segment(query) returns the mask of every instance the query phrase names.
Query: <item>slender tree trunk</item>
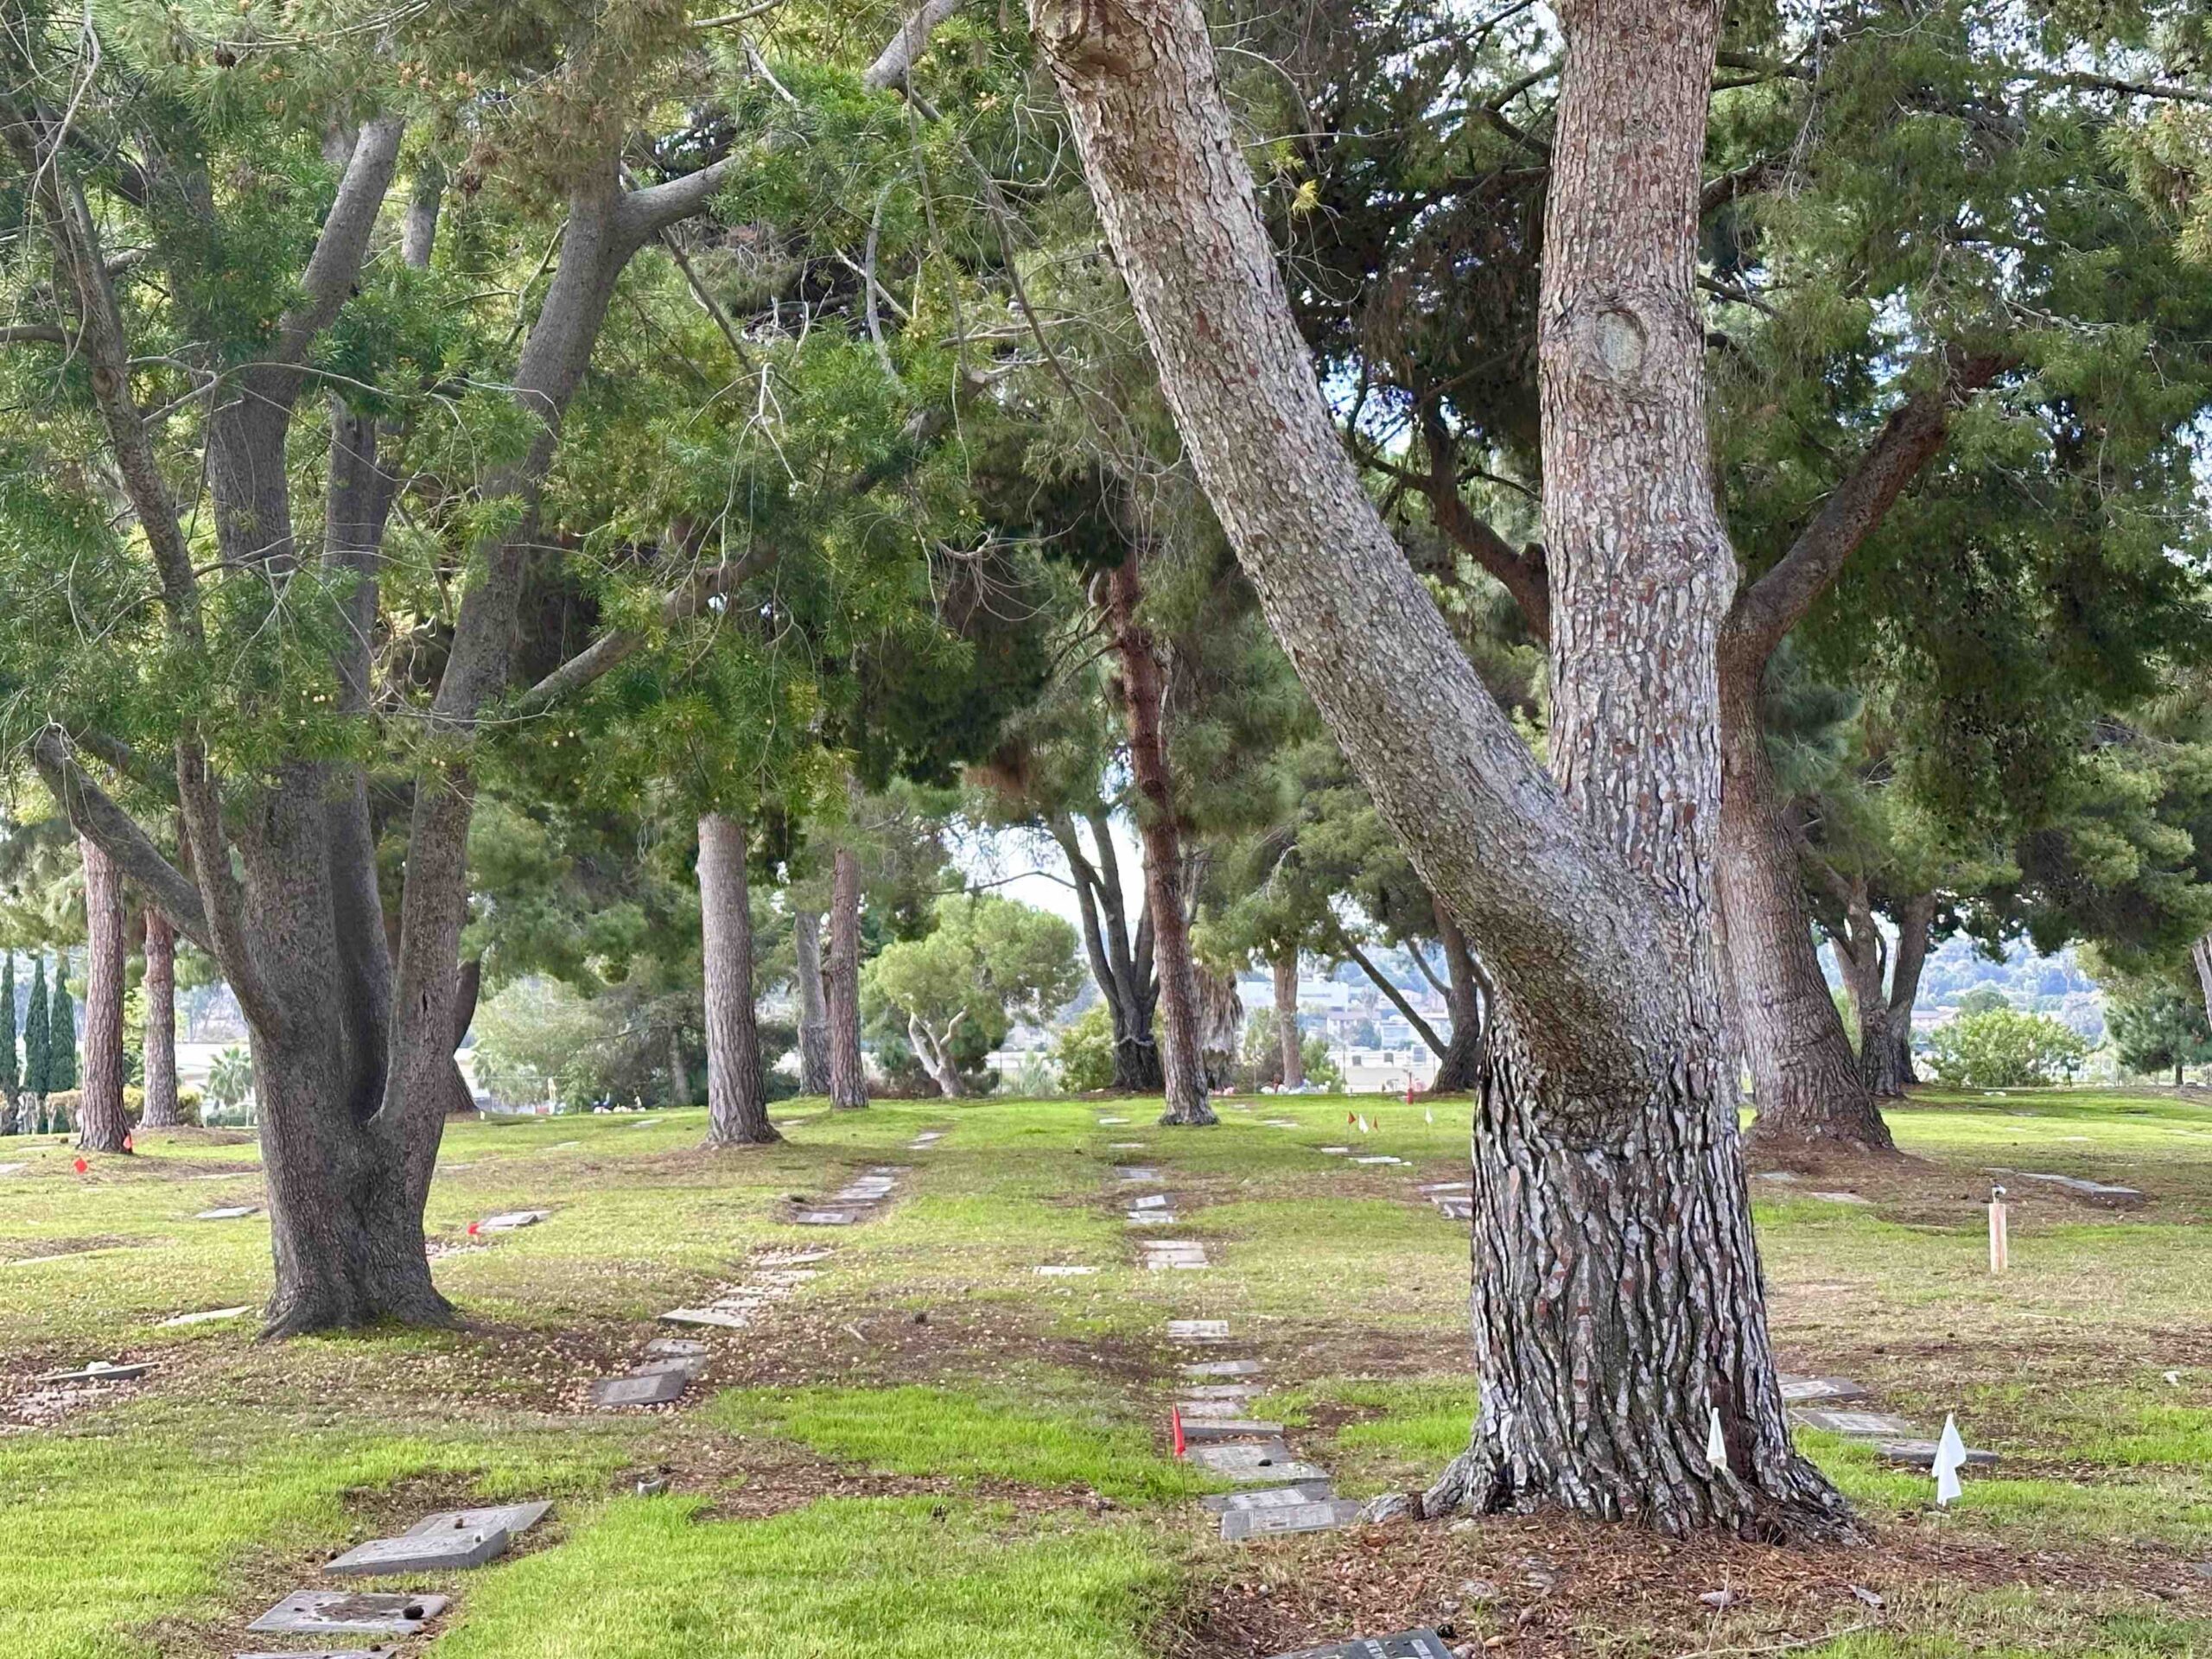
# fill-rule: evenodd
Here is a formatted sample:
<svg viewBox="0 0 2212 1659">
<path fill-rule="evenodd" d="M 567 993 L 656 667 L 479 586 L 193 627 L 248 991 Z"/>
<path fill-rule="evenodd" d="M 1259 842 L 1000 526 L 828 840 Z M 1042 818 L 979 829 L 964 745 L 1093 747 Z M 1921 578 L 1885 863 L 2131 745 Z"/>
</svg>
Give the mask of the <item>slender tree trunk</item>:
<svg viewBox="0 0 2212 1659">
<path fill-rule="evenodd" d="M 1299 960 L 1296 952 L 1286 952 L 1276 957 L 1272 963 L 1274 1016 L 1281 1056 L 1281 1084 L 1287 1089 L 1300 1089 L 1305 1082 L 1301 1034 L 1299 1025 Z"/>
<path fill-rule="evenodd" d="M 156 906 L 146 909 L 143 988 L 147 1009 L 144 1032 L 143 1126 L 149 1128 L 175 1127 L 181 1120 L 176 1067 L 175 988 L 175 932 L 166 916 Z"/>
<path fill-rule="evenodd" d="M 1864 1079 L 1819 961 L 1799 858 L 1783 828 L 1759 706 L 1764 661 L 1747 661 L 1723 651 L 1719 678 L 1724 769 L 1719 884 L 1725 920 L 1726 956 L 1734 986 L 1738 1029 L 1751 1070 L 1758 1116 L 1750 1137 L 1753 1148 L 1778 1160 L 1834 1149 L 1857 1154 L 1894 1151 L 1893 1141 Z"/>
<path fill-rule="evenodd" d="M 1710 480 L 1694 249 L 1719 8 L 1671 0 L 1571 0 L 1554 7 L 1567 41 L 1548 199 L 1539 356 L 1555 696 L 1548 781 L 1490 697 L 1381 521 L 1346 456 L 1289 311 L 1196 0 L 1031 0 L 1037 41 L 1061 89 L 1097 207 L 1198 475 L 1292 662 L 1425 881 L 1463 925 L 1495 978 L 1473 1145 L 1474 1328 L 1483 1404 L 1470 1447 L 1423 1499 L 1427 1510 L 1559 1505 L 1589 1515 L 1634 1515 L 1670 1532 L 1708 1524 L 1764 1536 L 1849 1534 L 1844 1502 L 1793 1449 L 1770 1352 L 1740 1151 L 1722 984 L 1710 942 L 1719 773 L 1715 647 L 1737 575 Z M 1719 1413 L 1726 1466 L 1707 1460 L 1708 1414 Z"/>
<path fill-rule="evenodd" d="M 941 1037 L 917 1017 L 910 1014 L 908 1020 L 909 1043 L 925 1070 L 946 1098 L 960 1098 L 964 1092 L 957 1065 L 951 1052 L 952 1039 L 959 1020 L 958 1015 Z"/>
<path fill-rule="evenodd" d="M 1112 845 L 1110 822 L 1101 813 L 1089 818 L 1098 849 L 1096 861 L 1085 852 L 1071 814 L 1054 814 L 1048 825 L 1069 864 L 1076 895 L 1082 938 L 1094 979 L 1109 1011 L 1113 1033 L 1111 1086 L 1116 1091 L 1141 1094 L 1160 1093 L 1163 1086 L 1160 1057 L 1152 1028 L 1155 992 L 1147 975 L 1140 975 L 1128 936 L 1125 901 L 1121 893 L 1118 861 Z"/>
<path fill-rule="evenodd" d="M 77 1145 L 83 1150 L 107 1153 L 123 1152 L 130 1128 L 124 1102 L 124 1071 L 123 1022 L 127 954 L 121 876 L 111 857 L 89 838 L 79 838 L 84 873 L 88 943 Z"/>
<path fill-rule="evenodd" d="M 688 1066 L 683 1055 L 681 1028 L 672 1026 L 668 1030 L 666 1060 L 671 1104 L 680 1107 L 690 1105 Z"/>
<path fill-rule="evenodd" d="M 827 1096 L 830 1091 L 830 1043 L 820 946 L 820 917 L 811 911 L 794 911 L 795 988 L 799 1015 L 798 1030 L 801 1071 L 800 1092 L 809 1096 Z"/>
<path fill-rule="evenodd" d="M 830 1046 L 830 1095 L 833 1109 L 856 1109 L 868 1105 L 865 1067 L 860 1042 L 859 981 L 861 884 L 859 865 L 855 854 L 841 847 L 835 855 L 826 983 Z"/>
<path fill-rule="evenodd" d="M 2206 1011 L 2208 1021 L 2212 1021 L 2212 932 L 2199 938 L 2192 946 L 2191 954 Z"/>
<path fill-rule="evenodd" d="M 782 1138 L 769 1122 L 754 1000 L 753 931 L 747 870 L 747 840 L 743 825 L 723 814 L 709 813 L 700 819 L 698 873 L 702 902 L 709 1105 L 709 1146 L 720 1147 L 768 1144 Z"/>
<path fill-rule="evenodd" d="M 1152 919 L 1154 957 L 1158 972 L 1165 1095 L 1162 1124 L 1205 1125 L 1217 1122 L 1208 1103 L 1200 1040 L 1202 1019 L 1185 901 L 1181 844 L 1167 760 L 1164 727 L 1164 677 L 1154 640 L 1135 616 L 1141 595 L 1138 551 L 1134 548 L 1109 576 L 1109 626 L 1120 658 L 1144 867 L 1147 912 Z"/>
<path fill-rule="evenodd" d="M 1446 907 L 1440 904 L 1434 907 L 1448 973 L 1448 999 L 1453 1027 L 1430 1090 L 1433 1094 L 1469 1091 L 1478 1085 L 1484 1023 L 1479 973 L 1464 933 Z"/>
<path fill-rule="evenodd" d="M 467 1039 L 480 998 L 483 966 L 481 957 L 471 957 L 461 961 L 457 978 L 448 1076 L 446 1117 L 473 1116 L 479 1110 L 474 1091 L 457 1057 L 461 1046 Z"/>
</svg>

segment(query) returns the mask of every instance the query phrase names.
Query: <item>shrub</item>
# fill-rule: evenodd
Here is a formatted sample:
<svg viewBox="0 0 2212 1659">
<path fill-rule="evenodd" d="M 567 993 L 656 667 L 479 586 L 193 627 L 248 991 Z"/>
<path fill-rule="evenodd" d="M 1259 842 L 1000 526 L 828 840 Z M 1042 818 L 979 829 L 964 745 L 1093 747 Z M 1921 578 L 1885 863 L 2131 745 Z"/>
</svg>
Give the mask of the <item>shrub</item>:
<svg viewBox="0 0 2212 1659">
<path fill-rule="evenodd" d="M 1059 1087 L 1068 1092 L 1077 1094 L 1102 1091 L 1113 1086 L 1113 1031 L 1110 1008 L 1103 1001 L 1090 1008 L 1060 1032 L 1052 1052 L 1058 1066 Z"/>
<path fill-rule="evenodd" d="M 1961 1016 L 1937 1028 L 1931 1037 L 1928 1056 L 1936 1077 L 1944 1083 L 1987 1088 L 2006 1088 L 2046 1084 L 2075 1075 L 2087 1058 L 2088 1044 L 2075 1031 L 2049 1016 L 2023 1014 L 2005 1007 Z"/>
</svg>

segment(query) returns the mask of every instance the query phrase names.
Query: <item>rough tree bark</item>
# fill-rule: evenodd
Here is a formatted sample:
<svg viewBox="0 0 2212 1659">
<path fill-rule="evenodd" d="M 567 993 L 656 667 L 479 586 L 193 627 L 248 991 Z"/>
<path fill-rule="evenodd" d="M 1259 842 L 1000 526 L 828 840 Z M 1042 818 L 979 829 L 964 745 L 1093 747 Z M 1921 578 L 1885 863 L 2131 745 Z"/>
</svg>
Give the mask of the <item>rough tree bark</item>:
<svg viewBox="0 0 2212 1659">
<path fill-rule="evenodd" d="M 1273 960 L 1273 1005 L 1281 1058 L 1281 1084 L 1287 1089 L 1302 1088 L 1305 1079 L 1302 1051 L 1302 1037 L 1298 1020 L 1299 998 L 1299 960 L 1295 952 L 1286 952 Z"/>
<path fill-rule="evenodd" d="M 1724 778 L 1720 809 L 1720 893 L 1724 919 L 1725 957 L 1733 984 L 1738 1028 L 1751 1072 L 1758 1115 L 1749 1141 L 1758 1153 L 1781 1161 L 1832 1148 L 1863 1154 L 1895 1152 L 1894 1141 L 1866 1083 L 1819 961 L 1800 859 L 1782 821 L 1783 806 L 1768 752 L 1760 708 L 1765 660 L 1724 650 L 1719 663 Z"/>
<path fill-rule="evenodd" d="M 859 994 L 861 882 L 857 855 L 841 848 L 835 853 L 826 982 L 830 1044 L 830 1096 L 834 1109 L 858 1109 L 868 1105 L 865 1068 L 860 1041 Z"/>
<path fill-rule="evenodd" d="M 124 1103 L 124 1070 L 123 1023 L 127 956 L 122 879 L 115 863 L 96 842 L 80 836 L 87 931 L 86 976 L 77 1146 L 83 1150 L 112 1154 L 124 1152 L 130 1128 Z"/>
<path fill-rule="evenodd" d="M 181 1120 L 176 1065 L 175 986 L 175 931 L 166 916 L 156 906 L 145 910 L 144 988 L 146 1008 L 143 1059 L 143 1102 L 141 1125 L 148 1128 L 176 1127 Z"/>
<path fill-rule="evenodd" d="M 709 1116 L 707 1145 L 717 1147 L 770 1144 L 782 1138 L 769 1122 L 754 998 L 754 949 L 747 870 L 747 842 L 744 825 L 725 814 L 709 813 L 699 819 L 698 879 L 702 902 L 705 1020 L 709 1062 Z"/>
<path fill-rule="evenodd" d="M 2199 938 L 2192 946 L 2192 961 L 2197 975 L 2209 1021 L 2212 1021 L 2212 933 Z"/>
<path fill-rule="evenodd" d="M 1548 779 L 1478 678 L 1360 487 L 1294 327 L 1195 0 L 1031 0 L 1039 45 L 1065 98 L 1095 199 L 1200 478 L 1294 664 L 1424 880 L 1466 929 L 1495 985 L 1474 1132 L 1473 1315 L 1482 1405 L 1470 1447 L 1424 1498 L 1430 1511 L 1557 1503 L 1583 1513 L 1770 1535 L 1848 1533 L 1847 1506 L 1793 1447 L 1774 1372 L 1738 1135 L 1722 989 L 1710 942 L 1714 827 L 1720 783 L 1714 645 L 1736 577 L 1709 477 L 1694 256 L 1702 143 L 1719 9 L 1678 0 L 1578 0 L 1555 8 L 1567 40 L 1548 197 L 1540 349 L 1556 709 Z M 1718 1466 L 1705 1456 L 1709 1412 L 1719 1413 L 1728 1457 Z"/>
<path fill-rule="evenodd" d="M 827 1096 L 830 1091 L 830 1042 L 820 945 L 820 916 L 812 911 L 794 911 L 795 991 L 799 1010 L 798 1030 L 801 1069 L 800 1092 L 809 1096 Z"/>
<path fill-rule="evenodd" d="M 1164 1074 L 1154 1025 L 1159 989 L 1152 957 L 1153 932 L 1148 907 L 1141 913 L 1133 936 L 1129 925 L 1110 818 L 1103 810 L 1085 815 L 1096 855 L 1087 854 L 1072 814 L 1057 813 L 1049 822 L 1050 830 L 1069 863 L 1076 895 L 1082 937 L 1093 976 L 1109 1010 L 1113 1032 L 1112 1088 L 1120 1093 L 1150 1094 L 1164 1090 Z"/>
<path fill-rule="evenodd" d="M 1137 793 L 1137 815 L 1157 980 L 1164 1093 L 1163 1125 L 1201 1126 L 1218 1122 L 1208 1102 L 1205 1066 L 1200 1050 L 1202 1017 L 1185 904 L 1181 841 L 1168 764 L 1164 725 L 1165 678 L 1155 641 L 1137 617 L 1141 589 L 1138 550 L 1134 547 L 1109 576 L 1106 626 L 1121 664 L 1119 681 L 1128 725 L 1132 772 Z"/>
<path fill-rule="evenodd" d="M 683 1047 L 681 1027 L 671 1025 L 667 1034 L 667 1064 L 671 1103 L 680 1107 L 690 1104 L 689 1090 L 690 1077 Z"/>
</svg>

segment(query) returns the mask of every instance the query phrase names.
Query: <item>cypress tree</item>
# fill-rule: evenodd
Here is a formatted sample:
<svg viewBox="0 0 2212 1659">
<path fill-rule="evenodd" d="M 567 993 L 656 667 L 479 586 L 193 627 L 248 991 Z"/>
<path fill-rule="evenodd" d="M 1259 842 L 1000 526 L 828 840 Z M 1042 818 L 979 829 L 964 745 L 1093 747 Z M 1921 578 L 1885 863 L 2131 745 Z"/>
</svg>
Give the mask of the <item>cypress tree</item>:
<svg viewBox="0 0 2212 1659">
<path fill-rule="evenodd" d="M 49 1055 L 48 1079 L 49 1093 L 61 1093 L 78 1088 L 77 1035 L 74 1004 L 66 983 L 66 957 L 57 957 L 52 988 L 52 1007 L 48 1032 Z"/>
<path fill-rule="evenodd" d="M 12 951 L 0 952 L 0 1134 L 12 1133 L 15 1128 L 14 1101 L 20 1085 L 16 1039 L 15 977 Z"/>
<path fill-rule="evenodd" d="M 33 975 L 24 1025 L 22 1089 L 42 1102 L 48 1089 L 48 1009 L 43 956 L 35 956 Z"/>
</svg>

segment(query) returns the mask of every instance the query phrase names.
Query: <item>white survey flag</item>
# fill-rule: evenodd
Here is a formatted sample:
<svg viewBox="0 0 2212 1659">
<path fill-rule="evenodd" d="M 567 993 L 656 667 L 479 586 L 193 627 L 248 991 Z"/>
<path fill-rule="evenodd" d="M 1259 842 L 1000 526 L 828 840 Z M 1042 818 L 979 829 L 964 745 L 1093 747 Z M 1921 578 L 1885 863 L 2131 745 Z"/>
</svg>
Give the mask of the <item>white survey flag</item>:
<svg viewBox="0 0 2212 1659">
<path fill-rule="evenodd" d="M 1425 1120 L 1427 1124 L 1433 1125 L 1434 1122 L 1433 1109 L 1425 1109 Z"/>
<path fill-rule="evenodd" d="M 1953 1414 L 1948 1414 L 1939 1441 L 1934 1463 L 1934 1471 L 1937 1484 L 1936 1499 L 1939 1506 L 1945 1506 L 1962 1495 L 1963 1488 L 1958 1476 L 1967 1459 L 1966 1450 Z"/>
<path fill-rule="evenodd" d="M 1707 1455 L 1709 1465 L 1715 1470 L 1726 1470 L 1728 1466 L 1727 1451 L 1720 1414 L 1716 1407 L 1710 1410 Z"/>
</svg>

